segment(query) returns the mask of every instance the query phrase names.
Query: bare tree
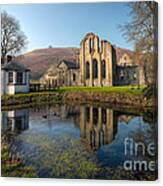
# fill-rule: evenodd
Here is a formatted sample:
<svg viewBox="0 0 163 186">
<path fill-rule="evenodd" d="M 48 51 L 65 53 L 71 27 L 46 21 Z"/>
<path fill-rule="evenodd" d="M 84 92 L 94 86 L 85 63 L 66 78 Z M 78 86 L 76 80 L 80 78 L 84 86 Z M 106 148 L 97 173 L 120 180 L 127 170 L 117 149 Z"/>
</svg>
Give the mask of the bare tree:
<svg viewBox="0 0 163 186">
<path fill-rule="evenodd" d="M 5 11 L 4 10 L 1 14 L 1 62 L 4 63 L 7 55 L 14 55 L 18 53 L 25 47 L 27 43 L 27 39 L 23 32 L 20 29 L 20 25 L 18 21 L 13 17 L 10 15 Z"/>
<path fill-rule="evenodd" d="M 142 2 L 139 1 L 137 2 L 128 3 L 130 10 L 131 21 L 121 26 L 121 30 L 122 30 L 124 35 L 128 42 L 132 42 L 134 44 L 135 48 L 135 52 L 140 54 L 140 58 L 141 64 L 146 72 L 145 71 L 146 78 L 145 76 L 146 82 L 147 84 L 154 83 L 156 78 L 155 76 L 157 67 L 157 51 L 158 47 L 157 38 L 158 38 L 157 27 L 158 22 L 157 17 L 157 3 L 152 1 L 148 1 Z"/>
</svg>

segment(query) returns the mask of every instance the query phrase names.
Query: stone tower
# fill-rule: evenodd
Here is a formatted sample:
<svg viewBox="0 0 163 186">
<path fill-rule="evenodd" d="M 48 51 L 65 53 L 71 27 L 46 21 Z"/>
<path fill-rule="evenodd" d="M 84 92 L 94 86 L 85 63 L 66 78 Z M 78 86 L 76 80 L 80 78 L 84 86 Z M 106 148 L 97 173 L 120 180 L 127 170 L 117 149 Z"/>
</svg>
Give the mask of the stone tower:
<svg viewBox="0 0 163 186">
<path fill-rule="evenodd" d="M 100 41 L 98 36 L 97 36 L 92 33 L 88 33 L 83 39 L 80 44 L 80 60 L 79 58 L 80 64 L 80 84 L 83 86 L 113 86 L 113 81 L 115 65 L 115 60 L 116 60 L 113 46 L 107 41 L 106 40 L 102 40 Z"/>
</svg>

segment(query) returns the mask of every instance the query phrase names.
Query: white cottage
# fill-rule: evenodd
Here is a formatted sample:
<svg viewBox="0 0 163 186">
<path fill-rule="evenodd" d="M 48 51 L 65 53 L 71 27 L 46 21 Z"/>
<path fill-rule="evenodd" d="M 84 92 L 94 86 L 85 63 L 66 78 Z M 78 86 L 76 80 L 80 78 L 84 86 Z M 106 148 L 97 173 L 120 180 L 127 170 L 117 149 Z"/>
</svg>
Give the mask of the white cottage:
<svg viewBox="0 0 163 186">
<path fill-rule="evenodd" d="M 10 61 L 2 66 L 1 71 L 1 95 L 8 94 L 12 95 L 13 94 L 20 93 L 24 93 L 29 92 L 29 78 L 30 70 L 27 68 L 22 64 L 18 62 L 14 61 Z"/>
</svg>

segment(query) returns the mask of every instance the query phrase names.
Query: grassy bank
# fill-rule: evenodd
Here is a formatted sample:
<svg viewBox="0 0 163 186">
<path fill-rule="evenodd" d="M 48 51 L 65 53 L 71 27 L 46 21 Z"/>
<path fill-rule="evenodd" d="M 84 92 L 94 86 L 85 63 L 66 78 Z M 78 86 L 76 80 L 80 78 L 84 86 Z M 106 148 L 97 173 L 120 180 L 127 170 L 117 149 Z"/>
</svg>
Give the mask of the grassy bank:
<svg viewBox="0 0 163 186">
<path fill-rule="evenodd" d="M 54 102 L 56 103 L 61 101 L 63 95 L 56 91 L 50 91 L 48 92 L 33 92 L 20 94 L 10 95 L 5 95 L 1 97 L 2 108 L 3 107 L 8 106 L 28 105 L 29 106 L 31 105 L 35 105 L 49 102 L 53 103 Z"/>
<path fill-rule="evenodd" d="M 92 87 L 74 86 L 65 87 L 61 87 L 56 89 L 52 89 L 48 91 L 33 92 L 25 93 L 20 93 L 13 95 L 3 95 L 2 98 L 6 98 L 6 99 L 10 97 L 14 97 L 16 98 L 30 96 L 28 97 L 36 95 L 38 96 L 45 95 L 45 96 L 50 94 L 51 95 L 56 94 L 54 93 L 58 93 L 73 92 L 101 92 L 114 93 L 118 93 L 135 94 L 139 94 L 137 95 L 143 94 L 144 86 L 141 86 L 139 89 L 135 87 L 129 86 L 124 86 L 106 87 Z"/>
<path fill-rule="evenodd" d="M 57 89 L 52 89 L 48 91 L 34 92 L 20 94 L 10 95 L 3 95 L 1 99 L 2 105 L 2 107 L 9 106 L 27 105 L 29 106 L 33 105 L 37 105 L 45 103 L 58 103 L 70 101 L 75 102 L 83 103 L 92 102 L 96 102 L 107 103 L 115 105 L 124 105 L 134 106 L 132 105 L 139 106 L 150 106 L 154 105 L 154 102 L 150 100 L 145 100 L 144 97 L 144 93 L 145 87 L 142 86 L 138 89 L 137 87 L 127 86 L 104 87 L 84 87 L 78 86 L 74 87 L 61 87 Z"/>
</svg>

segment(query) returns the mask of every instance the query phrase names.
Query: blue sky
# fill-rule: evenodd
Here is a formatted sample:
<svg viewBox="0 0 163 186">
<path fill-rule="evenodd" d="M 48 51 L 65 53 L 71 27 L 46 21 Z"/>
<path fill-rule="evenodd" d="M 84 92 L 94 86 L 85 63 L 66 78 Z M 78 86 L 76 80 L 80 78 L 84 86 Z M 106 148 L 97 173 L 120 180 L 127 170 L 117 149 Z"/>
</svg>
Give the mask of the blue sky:
<svg viewBox="0 0 163 186">
<path fill-rule="evenodd" d="M 129 21 L 130 17 L 128 16 L 129 10 L 125 3 L 93 3 L 95 4 L 87 3 L 79 3 L 75 4 L 30 4 L 2 5 L 1 9 L 6 11 L 20 21 L 21 28 L 24 32 L 28 39 L 28 45 L 25 51 L 30 51 L 34 49 L 41 48 L 47 48 L 50 44 L 54 47 L 79 47 L 80 42 L 87 32 L 92 32 L 98 35 L 102 39 L 106 39 L 116 46 L 131 49 L 133 49 L 132 45 L 123 38 L 122 34 L 118 28 L 118 25 L 122 24 Z"/>
</svg>

